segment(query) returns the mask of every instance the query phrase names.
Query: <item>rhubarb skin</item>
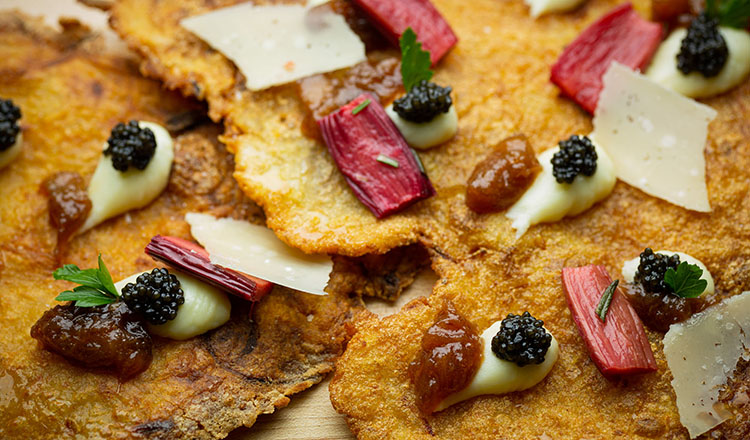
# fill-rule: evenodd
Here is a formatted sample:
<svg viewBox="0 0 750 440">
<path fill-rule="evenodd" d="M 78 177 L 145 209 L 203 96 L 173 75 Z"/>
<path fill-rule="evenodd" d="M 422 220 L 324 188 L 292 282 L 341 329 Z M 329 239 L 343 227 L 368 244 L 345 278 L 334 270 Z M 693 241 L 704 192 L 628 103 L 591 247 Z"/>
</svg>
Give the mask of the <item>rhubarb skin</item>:
<svg viewBox="0 0 750 440">
<path fill-rule="evenodd" d="M 383 218 L 435 194 L 434 188 L 417 161 L 413 152 L 376 98 L 366 92 L 332 114 L 318 120 L 318 124 L 326 144 L 335 162 L 358 199 L 378 218 Z M 398 162 L 398 168 L 377 161 L 378 155 L 384 155 Z M 352 114 L 354 109 L 368 99 L 370 103 L 356 114 Z"/>
<path fill-rule="evenodd" d="M 559 87 L 563 94 L 571 98 L 592 115 L 596 108 L 600 92 L 603 86 L 602 77 L 614 60 L 633 69 L 643 70 L 648 64 L 662 40 L 662 25 L 642 19 L 634 10 L 632 4 L 628 3 L 617 7 L 584 30 L 565 50 L 551 69 L 551 81 Z"/>
<path fill-rule="evenodd" d="M 400 37 L 407 28 L 412 27 L 424 49 L 430 52 L 431 61 L 433 65 L 437 64 L 442 57 L 457 43 L 458 39 L 448 23 L 429 0 L 353 0 L 357 5 L 368 15 L 373 23 L 383 34 L 389 40 L 398 47 Z"/>
<path fill-rule="evenodd" d="M 594 312 L 603 292 L 613 281 L 603 266 L 590 265 L 585 267 L 567 268 L 562 269 L 562 281 L 564 290 L 572 316 L 587 347 L 591 358 L 599 370 L 607 377 L 643 373 L 656 371 L 657 367 L 652 350 L 640 319 L 618 287 L 615 291 L 604 324 Z"/>
<path fill-rule="evenodd" d="M 273 289 L 273 284 L 267 281 L 211 263 L 208 252 L 203 248 L 195 243 L 176 237 L 156 235 L 145 248 L 145 252 L 153 258 L 192 275 L 222 290 L 233 294 L 243 299 L 254 302 L 259 300 Z"/>
</svg>

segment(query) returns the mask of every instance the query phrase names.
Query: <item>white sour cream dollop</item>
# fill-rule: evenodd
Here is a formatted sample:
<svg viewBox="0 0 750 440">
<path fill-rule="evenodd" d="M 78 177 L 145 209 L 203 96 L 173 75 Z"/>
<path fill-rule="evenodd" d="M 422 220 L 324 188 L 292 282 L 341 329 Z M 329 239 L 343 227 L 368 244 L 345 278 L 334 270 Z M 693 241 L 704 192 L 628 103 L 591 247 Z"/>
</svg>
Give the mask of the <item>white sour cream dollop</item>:
<svg viewBox="0 0 750 440">
<path fill-rule="evenodd" d="M 680 262 L 685 262 L 696 265 L 704 272 L 700 277 L 708 283 L 702 294 L 713 294 L 715 290 L 714 279 L 704 264 L 693 256 L 681 252 L 677 252 L 666 250 L 660 250 L 654 252 L 667 256 L 678 255 L 680 259 Z M 636 257 L 632 259 L 624 262 L 621 272 L 624 280 L 629 283 L 633 283 L 636 272 L 640 263 L 640 257 Z"/>
<path fill-rule="evenodd" d="M 397 127 L 408 144 L 412 147 L 418 149 L 427 149 L 441 144 L 451 139 L 457 133 L 458 127 L 458 118 L 455 109 L 455 104 L 451 106 L 448 112 L 442 113 L 434 118 L 430 121 L 422 123 L 415 123 L 402 118 L 393 108 L 393 103 L 385 109 L 389 117 Z"/>
<path fill-rule="evenodd" d="M 536 156 L 543 169 L 523 196 L 506 212 L 506 217 L 512 220 L 512 226 L 516 231 L 516 238 L 521 237 L 531 225 L 548 222 L 555 222 L 566 216 L 573 216 L 581 213 L 590 208 L 593 204 L 609 195 L 613 189 L 616 181 L 615 169 L 611 160 L 604 150 L 596 145 L 596 141 L 592 139 L 597 155 L 597 167 L 595 173 L 591 176 L 578 175 L 571 184 L 557 182 L 553 174 L 552 157 L 559 150 L 559 146 L 547 150 Z"/>
<path fill-rule="evenodd" d="M 555 12 L 564 12 L 572 10 L 582 4 L 584 0 L 524 0 L 526 4 L 530 7 L 530 15 L 535 18 L 542 15 Z"/>
<path fill-rule="evenodd" d="M 552 336 L 551 344 L 542 363 L 529 365 L 521 367 L 512 362 L 500 359 L 492 352 L 491 345 L 492 339 L 500 329 L 502 321 L 497 321 L 484 331 L 481 336 L 484 346 L 482 363 L 470 384 L 464 389 L 445 398 L 438 406 L 436 411 L 442 410 L 454 404 L 480 395 L 497 394 L 502 394 L 524 390 L 532 387 L 542 381 L 548 374 L 559 357 L 559 346 L 557 340 Z"/>
<path fill-rule="evenodd" d="M 686 75 L 677 69 L 677 56 L 680 51 L 681 43 L 687 34 L 687 29 L 677 29 L 661 44 L 646 72 L 646 76 L 653 81 L 665 87 L 692 98 L 703 98 L 713 96 L 724 92 L 740 84 L 750 73 L 750 34 L 746 31 L 720 26 L 719 31 L 725 40 L 729 51 L 729 56 L 725 65 L 717 76 L 709 78 L 704 77 L 700 72 L 692 72 Z"/>
<path fill-rule="evenodd" d="M 148 324 L 148 328 L 151 333 L 164 337 L 177 340 L 185 340 L 219 327 L 229 320 L 231 311 L 231 304 L 227 296 L 220 290 L 203 282 L 192 276 L 170 269 L 170 273 L 174 274 L 180 282 L 180 286 L 184 293 L 184 303 L 180 305 L 175 319 L 161 325 L 154 325 Z M 114 284 L 119 293 L 127 283 L 135 283 L 137 278 L 143 273 L 137 273 Z"/>
<path fill-rule="evenodd" d="M 171 136 L 165 128 L 156 123 L 139 121 L 139 126 L 143 128 L 149 128 L 154 134 L 156 141 L 156 149 L 153 156 L 145 169 L 141 170 L 132 167 L 123 173 L 113 168 L 111 156 L 102 155 L 88 187 L 88 196 L 92 204 L 92 209 L 86 221 L 79 232 L 83 232 L 106 220 L 131 210 L 144 207 L 157 198 L 166 187 L 168 182 L 174 156 L 173 143 Z"/>
<path fill-rule="evenodd" d="M 4 168 L 12 162 L 22 151 L 23 133 L 19 132 L 16 138 L 15 143 L 5 150 L 0 153 L 0 169 Z"/>
</svg>

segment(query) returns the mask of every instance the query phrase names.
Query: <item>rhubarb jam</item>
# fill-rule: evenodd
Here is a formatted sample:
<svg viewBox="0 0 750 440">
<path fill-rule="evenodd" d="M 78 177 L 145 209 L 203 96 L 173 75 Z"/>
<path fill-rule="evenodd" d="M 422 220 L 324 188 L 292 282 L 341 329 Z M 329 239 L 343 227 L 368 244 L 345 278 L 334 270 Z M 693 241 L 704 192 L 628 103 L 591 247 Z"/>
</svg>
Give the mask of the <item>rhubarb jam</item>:
<svg viewBox="0 0 750 440">
<path fill-rule="evenodd" d="M 480 367 L 483 349 L 482 342 L 474 326 L 457 312 L 452 303 L 448 303 L 438 315 L 435 322 L 424 335 L 421 344 L 421 350 L 417 358 L 410 366 L 409 375 L 414 385 L 419 409 L 425 414 L 431 414 L 446 397 L 467 387 Z"/>
<path fill-rule="evenodd" d="M 384 104 L 395 98 L 402 89 L 399 58 L 387 57 L 378 60 L 374 58 L 356 65 L 350 69 L 311 76 L 298 81 L 300 96 L 307 110 L 307 116 L 303 124 L 302 130 L 305 135 L 312 138 L 320 137 L 316 121 L 334 112 L 365 92 L 372 94 Z"/>
<path fill-rule="evenodd" d="M 31 330 L 31 336 L 41 342 L 45 349 L 57 353 L 75 364 L 91 368 L 104 368 L 116 372 L 121 379 L 130 378 L 147 369 L 152 359 L 152 339 L 142 326 L 137 316 L 123 302 L 119 301 L 114 303 L 95 307 L 78 307 L 71 304 L 57 306 L 47 311 L 34 325 Z"/>
<path fill-rule="evenodd" d="M 702 298 L 685 298 L 669 293 L 649 293 L 638 283 L 623 283 L 620 288 L 645 325 L 652 330 L 663 332 L 669 331 L 669 325 L 685 321 L 691 316 L 704 308 Z"/>
<path fill-rule="evenodd" d="M 681 16 L 690 13 L 691 9 L 690 0 L 653 0 L 651 5 L 652 13 L 652 20 L 660 22 L 674 22 Z"/>
<path fill-rule="evenodd" d="M 517 135 L 504 140 L 482 161 L 475 168 L 467 184 L 466 203 L 469 208 L 478 213 L 486 213 L 499 211 L 508 208 L 518 200 L 534 181 L 542 169 L 533 150 L 524 135 Z"/>
<path fill-rule="evenodd" d="M 42 190 L 48 197 L 48 207 L 50 223 L 57 231 L 57 246 L 58 252 L 69 239 L 84 223 L 91 209 L 92 205 L 87 193 L 83 178 L 76 172 L 58 172 L 45 180 L 42 184 Z"/>
</svg>

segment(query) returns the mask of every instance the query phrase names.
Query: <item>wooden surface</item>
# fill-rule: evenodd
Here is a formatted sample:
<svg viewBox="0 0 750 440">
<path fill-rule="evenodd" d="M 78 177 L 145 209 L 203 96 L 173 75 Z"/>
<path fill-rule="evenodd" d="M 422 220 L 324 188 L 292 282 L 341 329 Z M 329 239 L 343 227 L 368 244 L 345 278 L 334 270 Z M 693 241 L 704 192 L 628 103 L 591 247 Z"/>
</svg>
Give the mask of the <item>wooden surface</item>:
<svg viewBox="0 0 750 440">
<path fill-rule="evenodd" d="M 329 377 L 321 383 L 302 393 L 292 396 L 289 406 L 272 414 L 260 416 L 253 427 L 238 429 L 229 436 L 229 440 L 257 440 L 272 439 L 305 440 L 324 439 L 328 440 L 353 439 L 343 416 L 335 412 L 330 402 L 328 391 Z M 60 16 L 74 17 L 87 24 L 93 29 L 100 30 L 105 34 L 112 50 L 118 52 L 126 50 L 124 43 L 107 27 L 107 17 L 103 12 L 77 4 L 75 0 L 0 0 L 0 9 L 11 9 L 16 8 L 35 16 L 43 15 L 49 25 L 59 29 L 57 22 Z M 379 315 L 384 316 L 395 312 L 410 300 L 421 295 L 428 295 L 436 281 L 436 276 L 429 270 L 425 270 L 410 288 L 394 303 L 372 299 L 367 301 L 368 308 Z"/>
</svg>

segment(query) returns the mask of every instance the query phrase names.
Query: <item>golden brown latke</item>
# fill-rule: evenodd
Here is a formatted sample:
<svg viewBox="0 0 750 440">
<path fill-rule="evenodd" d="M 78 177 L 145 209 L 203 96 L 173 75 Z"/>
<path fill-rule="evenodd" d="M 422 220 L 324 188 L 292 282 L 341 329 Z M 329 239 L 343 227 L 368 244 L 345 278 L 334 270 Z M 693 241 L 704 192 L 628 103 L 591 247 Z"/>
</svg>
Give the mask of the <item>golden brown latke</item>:
<svg viewBox="0 0 750 440">
<path fill-rule="evenodd" d="M 361 279 L 361 270 L 350 274 L 338 268 L 330 285 L 330 296 L 315 296 L 277 287 L 251 310 L 250 304 L 234 300 L 231 322 L 216 330 L 184 342 L 156 338 L 153 364 L 146 372 L 122 384 L 115 376 L 76 367 L 42 348 L 28 334 L 33 323 L 55 304 L 54 297 L 68 286 L 52 279 L 51 272 L 63 262 L 92 268 L 101 252 L 115 280 L 157 266 L 142 250 L 156 233 L 190 238 L 189 227 L 182 218 L 186 212 L 199 211 L 263 222 L 263 212 L 243 194 L 232 177 L 233 158 L 218 141 L 219 127 L 206 123 L 202 106 L 162 89 L 159 83 L 141 78 L 134 63 L 118 57 L 92 54 L 88 48 L 98 47 L 89 36 L 75 44 L 76 36 L 56 33 L 22 14 L 0 14 L 0 97 L 12 99 L 22 109 L 23 151 L 18 159 L 0 172 L 0 371 L 0 438 L 118 438 L 209 439 L 225 437 L 235 427 L 253 425 L 257 416 L 287 405 L 290 395 L 321 381 L 346 344 L 345 324 L 361 307 L 348 283 L 371 287 L 366 290 L 381 296 L 392 295 L 392 289 L 382 285 L 382 279 L 393 278 L 399 289 L 409 282 L 420 263 L 393 266 L 388 270 L 374 269 Z M 122 215 L 74 239 L 58 262 L 55 257 L 56 233 L 48 223 L 47 200 L 38 189 L 43 179 L 58 171 L 77 171 L 87 179 L 92 174 L 112 125 L 132 119 L 143 119 L 165 124 L 175 138 L 175 160 L 167 190 L 147 208 Z M 420 254 L 404 249 L 402 258 Z"/>
<path fill-rule="evenodd" d="M 549 66 L 584 27 L 620 2 L 613 0 L 592 0 L 575 12 L 532 19 L 522 2 L 435 0 L 435 5 L 448 19 L 461 41 L 437 68 L 436 83 L 452 86 L 460 119 L 459 136 L 441 147 L 420 154 L 439 195 L 385 221 L 376 221 L 351 194 L 322 145 L 301 136 L 299 129 L 305 115 L 292 85 L 255 93 L 246 91 L 233 64 L 177 24 L 181 18 L 234 2 L 125 0 L 113 9 L 112 24 L 147 59 L 141 70 L 164 80 L 167 85 L 208 100 L 212 117 L 226 120 L 228 145 L 237 153 L 237 177 L 247 194 L 265 208 L 271 227 L 285 240 L 307 251 L 325 250 L 357 255 L 419 240 L 431 251 L 433 265 L 441 279 L 431 297 L 413 302 L 396 315 L 380 321 L 372 315 L 363 317 L 338 367 L 331 389 L 332 401 L 360 438 L 543 438 L 687 438 L 680 424 L 661 347 L 662 334 L 648 333 L 660 366 L 657 373 L 615 381 L 606 381 L 591 362 L 567 308 L 560 284 L 560 269 L 567 265 L 604 264 L 616 278 L 623 261 L 637 255 L 647 246 L 685 251 L 703 260 L 718 282 L 716 300 L 750 289 L 750 171 L 750 81 L 725 95 L 705 101 L 720 113 L 711 126 L 706 153 L 708 186 L 713 213 L 694 213 L 656 199 L 620 182 L 610 197 L 583 215 L 554 224 L 535 226 L 517 242 L 503 213 L 488 215 L 473 214 L 464 204 L 465 183 L 473 168 L 500 139 L 524 132 L 539 152 L 574 133 L 585 134 L 591 130 L 590 118 L 549 83 Z M 478 397 L 423 420 L 417 413 L 406 366 L 415 358 L 421 336 L 447 298 L 482 329 L 509 313 L 528 311 L 544 320 L 561 343 L 561 359 L 548 378 L 530 391 L 497 397 Z M 646 16 L 650 3 L 636 0 L 635 7 Z M 732 422 L 727 422 L 727 438 L 743 438 L 732 434 Z"/>
</svg>

